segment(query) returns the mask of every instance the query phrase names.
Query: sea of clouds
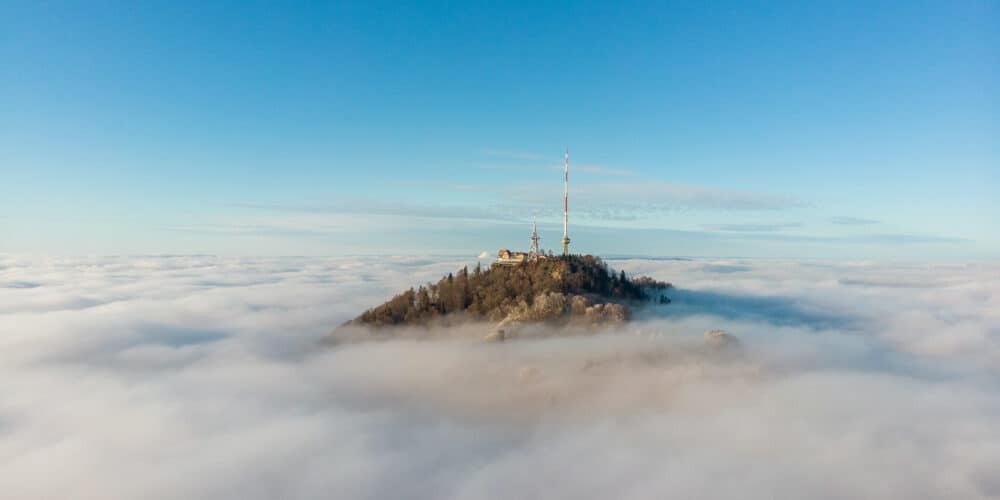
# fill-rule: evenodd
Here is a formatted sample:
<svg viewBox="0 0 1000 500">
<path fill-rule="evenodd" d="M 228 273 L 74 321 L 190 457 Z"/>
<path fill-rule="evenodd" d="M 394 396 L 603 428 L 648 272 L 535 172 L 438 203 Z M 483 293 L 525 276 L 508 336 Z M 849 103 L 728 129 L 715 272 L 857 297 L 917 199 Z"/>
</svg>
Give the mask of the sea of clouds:
<svg viewBox="0 0 1000 500">
<path fill-rule="evenodd" d="M 935 265 L 753 260 L 611 260 L 613 267 L 673 282 L 672 305 L 649 307 L 624 329 L 487 344 L 478 340 L 489 329 L 473 324 L 446 338 L 341 342 L 330 348 L 318 342 L 338 324 L 407 287 L 430 281 L 471 262 L 453 258 L 224 258 L 208 256 L 82 258 L 0 257 L 0 499 L 358 498 L 995 498 L 1000 496 L 1000 264 Z M 704 331 L 722 328 L 741 340 L 738 349 L 714 349 L 702 342 Z"/>
</svg>

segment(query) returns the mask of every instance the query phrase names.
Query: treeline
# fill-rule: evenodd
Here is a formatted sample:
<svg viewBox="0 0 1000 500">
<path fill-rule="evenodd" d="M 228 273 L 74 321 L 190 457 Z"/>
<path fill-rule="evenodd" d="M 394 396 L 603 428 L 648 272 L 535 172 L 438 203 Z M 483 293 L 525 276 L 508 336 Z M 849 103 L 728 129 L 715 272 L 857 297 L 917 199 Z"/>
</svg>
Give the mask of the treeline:
<svg viewBox="0 0 1000 500">
<path fill-rule="evenodd" d="M 484 269 L 478 265 L 473 269 L 464 268 L 456 273 L 450 273 L 437 283 L 410 289 L 394 297 L 384 304 L 366 311 L 351 323 L 375 326 L 426 324 L 440 317 L 455 313 L 465 313 L 475 319 L 501 320 L 520 305 L 531 305 L 538 295 L 554 292 L 593 297 L 598 303 L 612 300 L 635 301 L 648 299 L 646 290 L 666 288 L 670 285 L 645 277 L 631 279 L 622 271 L 616 274 L 598 256 L 551 257 L 515 266 L 495 266 Z"/>
</svg>

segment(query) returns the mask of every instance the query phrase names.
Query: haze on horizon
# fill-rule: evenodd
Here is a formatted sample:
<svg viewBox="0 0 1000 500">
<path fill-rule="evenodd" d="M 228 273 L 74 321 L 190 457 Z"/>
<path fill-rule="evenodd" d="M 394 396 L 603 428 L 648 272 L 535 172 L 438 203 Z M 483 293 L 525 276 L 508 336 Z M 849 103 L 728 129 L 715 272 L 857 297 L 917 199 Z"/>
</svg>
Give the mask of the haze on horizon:
<svg viewBox="0 0 1000 500">
<path fill-rule="evenodd" d="M 571 148 L 571 235 L 575 252 L 605 254 L 916 260 L 994 260 L 1000 253 L 1000 233 L 997 229 L 1000 33 L 995 1 L 843 2 L 774 2 L 764 5 L 657 2 L 653 5 L 420 2 L 414 5 L 368 2 L 283 6 L 268 3 L 70 2 L 55 5 L 8 0 L 0 11 L 0 254 L 475 254 L 526 244 L 531 213 L 538 213 L 543 247 L 558 248 L 562 150 Z"/>
</svg>

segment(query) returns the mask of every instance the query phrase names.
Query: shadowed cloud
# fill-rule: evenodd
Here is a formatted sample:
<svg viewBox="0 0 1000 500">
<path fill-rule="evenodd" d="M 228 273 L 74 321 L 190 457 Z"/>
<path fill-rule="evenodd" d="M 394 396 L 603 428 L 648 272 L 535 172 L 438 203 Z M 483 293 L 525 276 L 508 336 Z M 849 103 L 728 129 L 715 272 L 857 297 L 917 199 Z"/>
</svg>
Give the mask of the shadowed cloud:
<svg viewBox="0 0 1000 500">
<path fill-rule="evenodd" d="M 875 220 L 848 216 L 835 216 L 828 219 L 830 223 L 841 225 L 850 225 L 854 226 L 861 225 L 870 225 L 877 224 L 880 222 Z"/>
<path fill-rule="evenodd" d="M 680 288 L 671 290 L 664 294 L 672 300 L 669 306 L 657 308 L 657 312 L 668 317 L 683 317 L 693 315 L 707 315 L 736 320 L 758 321 L 777 326 L 789 326 L 804 327 L 814 330 L 836 329 L 845 331 L 854 329 L 859 323 L 859 318 L 835 313 L 793 297 L 767 296 L 717 292 L 700 290 L 687 290 Z M 730 270 L 722 272 L 735 272 Z"/>
</svg>

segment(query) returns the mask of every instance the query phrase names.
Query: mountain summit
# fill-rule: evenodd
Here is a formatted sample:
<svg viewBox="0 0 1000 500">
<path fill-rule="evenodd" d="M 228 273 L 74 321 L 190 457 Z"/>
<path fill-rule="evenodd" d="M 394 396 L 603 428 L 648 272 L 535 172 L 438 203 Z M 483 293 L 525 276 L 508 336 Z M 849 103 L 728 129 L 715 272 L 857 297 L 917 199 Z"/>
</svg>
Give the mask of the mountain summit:
<svg viewBox="0 0 1000 500">
<path fill-rule="evenodd" d="M 381 305 L 369 309 L 344 325 L 373 327 L 450 325 L 468 321 L 498 322 L 498 330 L 509 329 L 525 323 L 549 323 L 558 324 L 571 322 L 589 324 L 624 322 L 631 317 L 631 306 L 654 300 L 663 303 L 670 301 L 660 293 L 671 285 L 647 277 L 629 278 L 624 271 L 616 273 L 598 257 L 587 255 L 569 255 L 528 261 L 515 265 L 494 265 L 484 270 L 479 265 L 470 272 L 467 267 L 443 277 L 440 281 L 403 292 Z"/>
</svg>

